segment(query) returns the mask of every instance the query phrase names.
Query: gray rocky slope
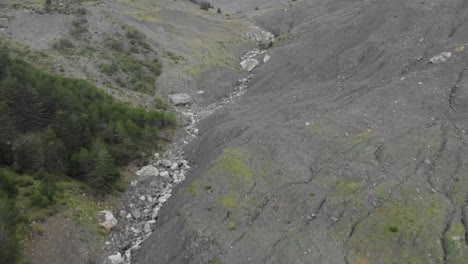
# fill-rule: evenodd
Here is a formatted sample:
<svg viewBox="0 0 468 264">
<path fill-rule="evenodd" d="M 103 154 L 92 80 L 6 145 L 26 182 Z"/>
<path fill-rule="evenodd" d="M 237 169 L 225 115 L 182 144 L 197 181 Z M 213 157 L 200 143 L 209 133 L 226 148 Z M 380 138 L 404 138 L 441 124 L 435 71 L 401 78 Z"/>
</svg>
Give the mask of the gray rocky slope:
<svg viewBox="0 0 468 264">
<path fill-rule="evenodd" d="M 468 133 L 468 86 L 467 77 L 468 47 L 467 0 L 414 0 L 311 0 L 293 2 L 289 5 L 276 4 L 253 18 L 257 24 L 281 38 L 287 36 L 269 51 L 271 58 L 268 63 L 252 71 L 254 76 L 242 98 L 234 104 L 226 106 L 202 121 L 199 127 L 199 139 L 190 144 L 186 152 L 195 167 L 161 210 L 154 232 L 143 244 L 136 258 L 136 263 L 148 264 L 153 263 L 467 263 L 468 243 Z M 214 5 L 229 8 L 227 1 L 212 1 Z M 253 1 L 242 0 L 235 3 L 251 5 Z"/>
</svg>

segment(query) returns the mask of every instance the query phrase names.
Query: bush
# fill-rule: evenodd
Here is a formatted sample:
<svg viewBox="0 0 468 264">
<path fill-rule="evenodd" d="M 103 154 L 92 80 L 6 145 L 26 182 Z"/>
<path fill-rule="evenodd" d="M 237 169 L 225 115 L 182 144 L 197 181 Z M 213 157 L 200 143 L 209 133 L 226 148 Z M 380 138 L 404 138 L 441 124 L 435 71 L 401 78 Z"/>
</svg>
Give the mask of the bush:
<svg viewBox="0 0 468 264">
<path fill-rule="evenodd" d="M 12 172 L 6 169 L 0 169 L 0 189 L 1 187 L 0 194 L 3 193 L 9 198 L 13 198 L 17 196 L 18 190 L 16 187 L 16 183 L 14 178 L 15 176 Z"/>
<path fill-rule="evenodd" d="M 15 208 L 13 200 L 9 200 L 1 195 L 1 190 L 0 193 L 0 263 L 17 263 L 19 256 L 19 243 L 16 235 L 16 231 L 18 220 L 19 215 L 17 209 Z"/>
<path fill-rule="evenodd" d="M 213 7 L 210 2 L 206 1 L 201 1 L 200 3 L 199 1 L 200 8 L 203 10 L 207 11 L 211 8 L 213 8 Z"/>
<path fill-rule="evenodd" d="M 158 109 L 163 110 L 167 110 L 169 108 L 169 104 L 166 102 L 161 98 L 156 96 L 155 98 L 154 96 L 154 100 L 155 108 Z"/>
<path fill-rule="evenodd" d="M 107 74 L 107 75 L 111 75 L 118 71 L 119 69 L 118 65 L 114 63 L 110 63 L 112 64 L 101 64 L 98 66 L 101 72 Z"/>
<path fill-rule="evenodd" d="M 73 43 L 69 40 L 66 38 L 61 38 L 59 41 L 54 44 L 53 43 L 53 48 L 54 48 L 60 51 L 69 51 L 75 47 Z"/>
<path fill-rule="evenodd" d="M 103 43 L 105 47 L 112 49 L 116 51 L 122 51 L 122 49 L 121 42 L 116 38 L 109 35 L 106 35 L 104 38 Z"/>
<path fill-rule="evenodd" d="M 44 195 L 41 192 L 40 188 L 36 188 L 30 197 L 30 205 L 33 207 L 38 207 L 43 208 L 47 207 L 50 203 L 49 199 Z"/>
</svg>

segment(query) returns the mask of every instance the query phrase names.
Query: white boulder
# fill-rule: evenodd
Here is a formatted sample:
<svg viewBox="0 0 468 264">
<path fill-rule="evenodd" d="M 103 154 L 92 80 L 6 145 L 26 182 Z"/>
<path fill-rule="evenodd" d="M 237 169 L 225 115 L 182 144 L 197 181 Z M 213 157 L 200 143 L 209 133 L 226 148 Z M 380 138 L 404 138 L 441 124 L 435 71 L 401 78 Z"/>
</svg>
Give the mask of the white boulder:
<svg viewBox="0 0 468 264">
<path fill-rule="evenodd" d="M 160 174 L 161 177 L 165 178 L 169 178 L 169 173 L 166 171 L 162 171 Z"/>
<path fill-rule="evenodd" d="M 101 211 L 97 213 L 98 222 L 100 226 L 107 230 L 109 230 L 115 226 L 116 226 L 118 222 L 116 218 L 113 216 L 112 212 L 105 210 L 106 211 Z"/>
<path fill-rule="evenodd" d="M 241 62 L 240 65 L 242 68 L 250 72 L 251 71 L 256 67 L 259 65 L 259 61 L 257 59 L 249 58 L 250 59 L 246 59 Z"/>
<path fill-rule="evenodd" d="M 438 55 L 431 58 L 430 61 L 431 63 L 436 64 L 442 63 L 447 61 L 452 55 L 452 53 L 450 52 L 442 52 L 442 53 Z"/>
<path fill-rule="evenodd" d="M 159 174 L 159 172 L 157 168 L 152 165 L 147 165 L 149 166 L 145 166 L 138 171 L 136 173 L 137 176 L 142 177 L 158 176 Z"/>
<path fill-rule="evenodd" d="M 193 102 L 192 98 L 187 94 L 185 93 L 181 93 L 179 94 L 172 94 L 168 96 L 169 100 L 173 105 L 177 106 L 181 105 L 185 105 L 192 104 Z"/>
<path fill-rule="evenodd" d="M 117 254 L 109 256 L 108 259 L 112 264 L 120 264 L 124 263 L 124 260 L 120 253 L 117 253 Z"/>
</svg>

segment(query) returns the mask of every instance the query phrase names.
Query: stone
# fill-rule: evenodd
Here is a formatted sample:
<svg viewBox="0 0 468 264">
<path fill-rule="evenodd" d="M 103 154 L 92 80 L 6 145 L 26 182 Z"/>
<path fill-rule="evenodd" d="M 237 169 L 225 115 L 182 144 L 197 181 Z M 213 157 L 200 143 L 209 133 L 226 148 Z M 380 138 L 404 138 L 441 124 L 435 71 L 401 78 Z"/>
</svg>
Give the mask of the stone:
<svg viewBox="0 0 468 264">
<path fill-rule="evenodd" d="M 139 234 L 141 231 L 133 227 L 131 227 L 131 231 L 136 234 Z"/>
<path fill-rule="evenodd" d="M 162 171 L 160 174 L 161 177 L 165 178 L 169 178 L 169 173 L 166 171 Z"/>
<path fill-rule="evenodd" d="M 251 58 L 247 59 L 246 59 L 241 62 L 240 65 L 242 68 L 250 72 L 251 71 L 256 67 L 259 65 L 259 61 L 255 59 Z"/>
<path fill-rule="evenodd" d="M 129 220 L 133 217 L 132 216 L 130 213 L 126 215 L 126 219 Z"/>
<path fill-rule="evenodd" d="M 124 263 L 124 260 L 120 253 L 117 253 L 117 254 L 109 256 L 108 259 L 111 263 L 112 264 L 120 264 Z"/>
<path fill-rule="evenodd" d="M 171 166 L 170 168 L 173 170 L 177 169 L 179 165 L 178 163 L 174 162 Z"/>
<path fill-rule="evenodd" d="M 143 194 L 140 198 L 141 201 L 145 201 L 146 199 L 146 198 Z"/>
<path fill-rule="evenodd" d="M 146 233 L 150 233 L 151 231 L 151 225 L 148 223 L 147 222 L 144 226 L 144 232 Z"/>
<path fill-rule="evenodd" d="M 134 218 L 136 219 L 140 219 L 142 215 L 140 211 L 137 209 L 133 209 L 131 213 Z"/>
<path fill-rule="evenodd" d="M 267 54 L 265 54 L 265 56 L 263 60 L 263 63 L 265 63 L 269 61 L 271 57 Z"/>
<path fill-rule="evenodd" d="M 165 159 L 163 160 L 162 161 L 162 165 L 168 168 L 171 167 L 172 163 L 170 160 Z"/>
<path fill-rule="evenodd" d="M 118 221 L 117 220 L 113 215 L 112 212 L 105 210 L 106 211 L 101 211 L 97 213 L 98 222 L 100 226 L 109 231 L 112 228 L 117 225 Z"/>
<path fill-rule="evenodd" d="M 137 185 L 138 181 L 134 180 L 136 181 L 131 181 L 131 186 L 134 187 Z"/>
<path fill-rule="evenodd" d="M 168 96 L 169 100 L 173 105 L 177 106 L 184 105 L 188 105 L 193 103 L 193 101 L 191 97 L 187 94 L 185 93 L 181 93 L 179 94 L 172 94 Z"/>
<path fill-rule="evenodd" d="M 122 209 L 119 213 L 119 214 L 121 218 L 125 218 L 127 214 L 127 212 L 123 210 Z"/>
<path fill-rule="evenodd" d="M 442 53 L 438 55 L 431 58 L 430 61 L 431 63 L 436 64 L 442 63 L 447 61 L 452 55 L 452 53 L 450 52 L 442 52 Z"/>
<path fill-rule="evenodd" d="M 136 173 L 137 176 L 142 177 L 158 176 L 159 174 L 159 172 L 157 168 L 152 165 L 147 165 L 149 166 L 145 166 L 138 171 Z"/>
</svg>

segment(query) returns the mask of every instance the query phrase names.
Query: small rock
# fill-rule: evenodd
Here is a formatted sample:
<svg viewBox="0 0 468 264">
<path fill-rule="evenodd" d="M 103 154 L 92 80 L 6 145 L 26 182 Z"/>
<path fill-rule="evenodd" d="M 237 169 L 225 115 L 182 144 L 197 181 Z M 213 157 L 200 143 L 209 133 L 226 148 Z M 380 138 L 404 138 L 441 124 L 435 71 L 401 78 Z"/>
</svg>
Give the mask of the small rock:
<svg viewBox="0 0 468 264">
<path fill-rule="evenodd" d="M 117 253 L 117 254 L 109 256 L 108 259 L 112 264 L 120 264 L 124 263 L 124 259 L 122 257 L 120 253 Z"/>
<path fill-rule="evenodd" d="M 178 163 L 174 162 L 171 166 L 170 168 L 173 170 L 177 169 L 179 165 Z"/>
<path fill-rule="evenodd" d="M 123 210 L 122 209 L 119 213 L 119 214 L 121 218 L 125 218 L 127 214 L 127 212 Z"/>
<path fill-rule="evenodd" d="M 197 94 L 201 95 L 205 93 L 205 91 L 203 90 L 199 90 L 198 89 Z"/>
<path fill-rule="evenodd" d="M 165 178 L 169 178 L 169 173 L 166 171 L 162 171 L 160 174 L 161 177 Z"/>
<path fill-rule="evenodd" d="M 126 219 L 129 220 L 133 217 L 132 216 L 130 213 L 126 215 Z"/>
<path fill-rule="evenodd" d="M 145 201 L 146 199 L 146 198 L 143 194 L 140 198 L 141 201 Z"/>
<path fill-rule="evenodd" d="M 134 187 L 137 185 L 138 181 L 134 180 L 136 181 L 131 181 L 131 186 Z"/>
<path fill-rule="evenodd" d="M 269 61 L 271 57 L 267 54 L 265 54 L 265 56 L 263 60 L 263 63 L 265 63 Z"/>
<path fill-rule="evenodd" d="M 172 163 L 170 160 L 165 159 L 163 160 L 162 161 L 162 165 L 168 168 L 171 167 Z"/>
<path fill-rule="evenodd" d="M 169 100 L 172 104 L 176 106 L 192 104 L 193 102 L 192 98 L 187 94 L 185 93 L 181 93 L 179 94 L 172 94 L 168 96 Z"/>
<path fill-rule="evenodd" d="M 147 222 L 144 226 L 144 232 L 146 233 L 150 233 L 151 231 L 151 225 L 148 223 Z"/>
<path fill-rule="evenodd" d="M 431 63 L 436 64 L 442 63 L 447 61 L 452 55 L 452 53 L 450 52 L 442 52 L 442 53 L 438 55 L 431 58 L 430 61 Z"/>
<path fill-rule="evenodd" d="M 131 213 L 134 218 L 136 219 L 140 219 L 142 215 L 141 216 L 141 212 L 137 209 L 133 209 Z"/>
<path fill-rule="evenodd" d="M 157 168 L 152 165 L 149 165 L 142 168 L 138 171 L 136 173 L 137 176 L 143 177 L 158 176 L 159 174 L 159 172 Z"/>
<path fill-rule="evenodd" d="M 113 216 L 112 212 L 105 210 L 107 211 L 101 211 L 97 213 L 99 225 L 107 230 L 109 230 L 113 227 L 118 223 L 117 219 Z"/>
</svg>

